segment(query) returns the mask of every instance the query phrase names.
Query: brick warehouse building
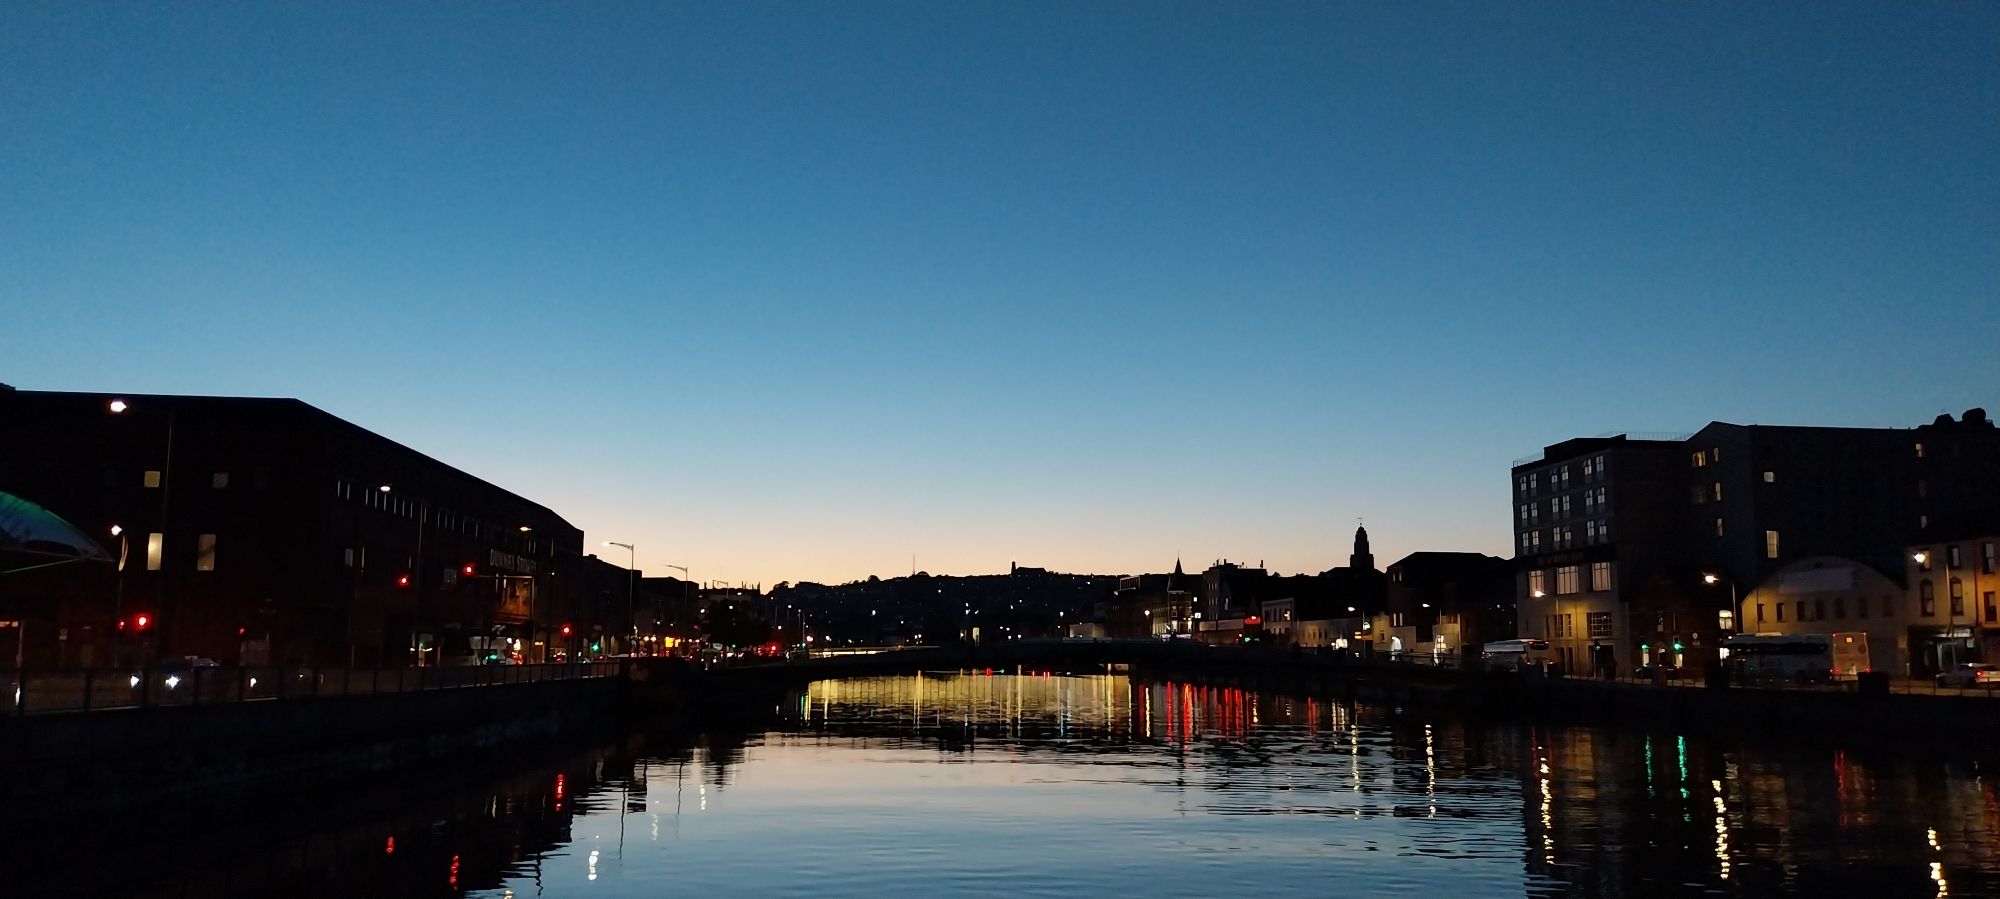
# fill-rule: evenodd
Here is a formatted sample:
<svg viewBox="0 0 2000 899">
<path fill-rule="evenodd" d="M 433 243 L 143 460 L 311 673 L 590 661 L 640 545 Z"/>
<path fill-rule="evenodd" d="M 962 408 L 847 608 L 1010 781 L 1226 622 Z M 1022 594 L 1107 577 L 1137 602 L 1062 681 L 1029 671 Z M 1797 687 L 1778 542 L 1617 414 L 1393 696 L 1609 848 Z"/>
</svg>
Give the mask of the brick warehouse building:
<svg viewBox="0 0 2000 899">
<path fill-rule="evenodd" d="M 79 564 L 11 577 L 0 589 L 0 613 L 26 623 L 25 659 L 30 667 L 110 665 L 195 655 L 227 664 L 448 665 L 495 651 L 538 661 L 563 646 L 559 627 L 619 632 L 611 610 L 565 584 L 584 579 L 583 533 L 549 509 L 295 399 L 165 396 L 0 390 L 0 489 L 44 506 L 98 539 L 123 565 Z"/>
</svg>

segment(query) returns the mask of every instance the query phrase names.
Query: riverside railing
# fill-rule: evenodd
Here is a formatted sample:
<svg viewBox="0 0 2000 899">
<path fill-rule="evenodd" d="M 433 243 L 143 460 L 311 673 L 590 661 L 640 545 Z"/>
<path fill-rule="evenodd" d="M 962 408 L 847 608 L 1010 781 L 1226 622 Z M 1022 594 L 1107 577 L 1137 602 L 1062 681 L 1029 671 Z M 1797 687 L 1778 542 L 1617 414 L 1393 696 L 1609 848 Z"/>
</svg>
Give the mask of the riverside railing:
<svg viewBox="0 0 2000 899">
<path fill-rule="evenodd" d="M 618 661 L 519 665 L 452 666 L 358 669 L 314 667 L 209 667 L 177 666 L 136 669 L 99 669 L 79 671 L 13 671 L 0 674 L 0 708 L 18 715 L 161 707 L 179 707 L 495 687 L 561 681 L 619 677 L 623 666 Z"/>
</svg>

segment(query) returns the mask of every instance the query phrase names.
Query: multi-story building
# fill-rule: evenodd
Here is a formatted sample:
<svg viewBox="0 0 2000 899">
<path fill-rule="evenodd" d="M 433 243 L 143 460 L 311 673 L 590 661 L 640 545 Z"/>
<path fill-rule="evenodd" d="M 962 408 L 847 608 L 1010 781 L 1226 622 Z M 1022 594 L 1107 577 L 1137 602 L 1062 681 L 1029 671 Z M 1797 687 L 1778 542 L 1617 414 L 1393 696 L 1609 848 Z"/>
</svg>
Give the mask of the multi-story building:
<svg viewBox="0 0 2000 899">
<path fill-rule="evenodd" d="M 1968 661 L 2000 659 L 2000 526 L 1969 530 L 1961 539 L 1940 539 L 1909 547 L 1903 559 L 1908 590 L 1903 604 L 1910 612 L 1906 637 L 1910 673 L 1919 676 L 1945 671 Z"/>
<path fill-rule="evenodd" d="M 1775 626 L 1777 576 L 1803 577 L 1796 563 L 1829 557 L 1857 562 L 1904 584 L 1910 546 L 1940 534 L 1964 533 L 1965 524 L 2000 507 L 2000 435 L 1980 408 L 1909 430 L 1749 425 L 1714 422 L 1684 440 L 1588 438 L 1559 443 L 1513 467 L 1521 632 L 1550 639 L 1574 667 L 1581 645 L 1614 647 L 1619 659 L 1693 666 L 1711 658 L 1720 639 L 1734 630 Z M 1975 649 L 1974 637 L 1948 628 L 1931 635 L 1913 623 L 1903 637 L 1904 652 L 1921 669 L 1927 643 L 1960 641 L 1961 652 Z M 1750 594 L 1761 592 L 1771 617 L 1757 623 Z"/>
<path fill-rule="evenodd" d="M 1748 589 L 1797 559 L 1827 554 L 1855 559 L 1892 574 L 1904 569 L 1903 549 L 1938 528 L 1959 524 L 2000 506 L 2000 438 L 1982 410 L 1973 409 L 1960 422 L 1943 415 L 1933 424 L 1913 429 L 1879 429 L 1710 424 L 1687 441 L 1688 538 L 1692 554 L 1704 568 Z"/>
<path fill-rule="evenodd" d="M 0 488 L 39 503 L 104 541 L 124 562 L 88 576 L 12 578 L 3 602 L 57 639 L 27 646 L 31 664 L 104 665 L 195 655 L 230 664 L 437 664 L 498 647 L 527 659 L 544 659 L 554 628 L 568 616 L 588 614 L 564 589 L 581 557 L 582 532 L 549 509 L 297 400 L 0 390 L 0 416 L 11 438 L 0 446 Z"/>
<path fill-rule="evenodd" d="M 1659 595 L 1683 565 L 1680 506 L 1684 502 L 1678 465 L 1683 447 L 1678 439 L 1640 439 L 1620 435 L 1573 439 L 1546 447 L 1541 456 L 1517 461 L 1512 468 L 1516 556 L 1516 609 L 1518 635 L 1546 639 L 1566 669 L 1577 673 L 1633 666 L 1670 628 L 1699 626 L 1661 618 Z"/>
</svg>

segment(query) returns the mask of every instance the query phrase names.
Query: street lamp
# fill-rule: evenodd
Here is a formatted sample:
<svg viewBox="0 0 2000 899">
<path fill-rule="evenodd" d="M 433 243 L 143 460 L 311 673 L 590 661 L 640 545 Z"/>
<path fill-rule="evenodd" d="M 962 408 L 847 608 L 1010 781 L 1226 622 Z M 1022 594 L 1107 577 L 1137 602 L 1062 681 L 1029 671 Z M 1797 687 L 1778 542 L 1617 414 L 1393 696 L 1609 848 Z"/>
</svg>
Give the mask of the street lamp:
<svg viewBox="0 0 2000 899">
<path fill-rule="evenodd" d="M 637 624 L 633 619 L 634 613 L 633 602 L 636 573 L 636 550 L 633 544 L 610 541 L 605 541 L 604 546 L 624 548 L 628 550 L 628 597 L 626 621 L 630 630 L 626 641 L 626 653 L 631 654 L 631 637 L 637 634 Z"/>
<path fill-rule="evenodd" d="M 428 515 L 427 499 L 419 499 L 417 503 L 415 552 L 410 568 L 415 593 L 412 600 L 412 641 L 415 648 L 418 668 L 425 665 L 425 648 L 419 631 L 424 587 L 424 579 L 422 575 L 424 531 Z M 383 483 L 377 486 L 378 493 L 389 494 L 394 490 L 393 484 Z M 431 641 L 436 644 L 436 634 Z"/>
<path fill-rule="evenodd" d="M 1951 650 L 1950 668 L 1956 668 L 1958 664 L 1958 647 L 1955 634 L 1955 623 L 1956 609 L 1952 604 L 1949 586 L 1949 569 L 1945 568 L 1939 582 L 1944 588 L 1948 622 L 1944 635 Z M 1931 554 L 1927 551 L 1920 551 L 1913 554 L 1912 559 L 1920 566 L 1926 566 L 1931 560 Z M 1934 602 L 1938 591 L 1933 591 Z"/>
<path fill-rule="evenodd" d="M 1724 579 L 1728 580 L 1730 591 L 1730 606 L 1728 611 L 1718 615 L 1718 628 L 1724 631 L 1735 630 L 1734 624 L 1739 613 L 1739 601 L 1737 593 L 1737 584 L 1733 578 L 1712 573 L 1703 573 L 1702 580 L 1705 585 L 1714 586 Z"/>
</svg>

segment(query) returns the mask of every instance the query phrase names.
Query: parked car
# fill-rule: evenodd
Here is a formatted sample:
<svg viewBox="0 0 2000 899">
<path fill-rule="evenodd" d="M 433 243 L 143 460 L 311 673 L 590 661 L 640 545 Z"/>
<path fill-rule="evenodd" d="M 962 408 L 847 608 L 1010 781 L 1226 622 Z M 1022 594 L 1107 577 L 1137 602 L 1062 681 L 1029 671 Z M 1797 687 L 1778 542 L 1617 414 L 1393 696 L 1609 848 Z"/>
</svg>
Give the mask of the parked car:
<svg viewBox="0 0 2000 899">
<path fill-rule="evenodd" d="M 1936 675 L 1936 684 L 1941 687 L 1989 687 L 2000 686 L 2000 669 L 1988 663 L 1966 663 L 1954 669 Z"/>
</svg>

